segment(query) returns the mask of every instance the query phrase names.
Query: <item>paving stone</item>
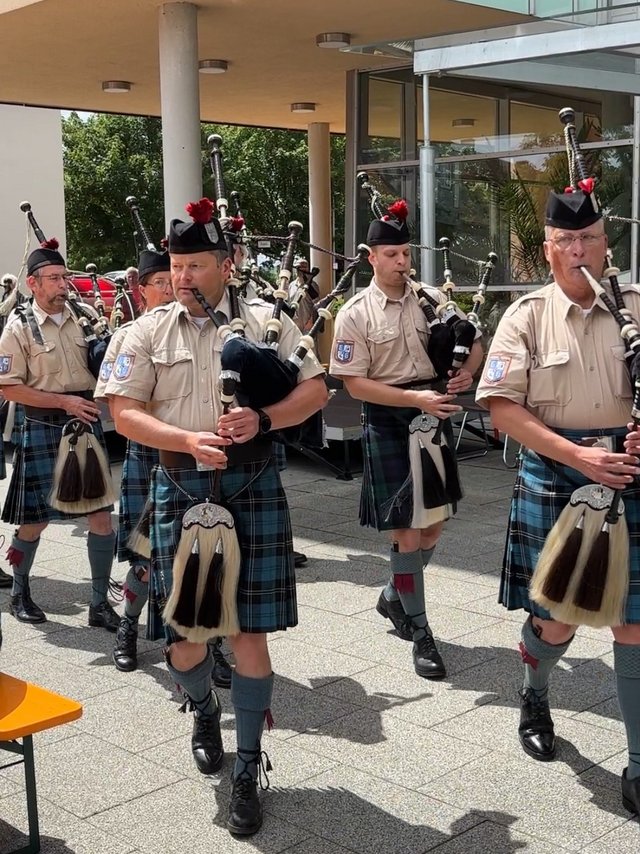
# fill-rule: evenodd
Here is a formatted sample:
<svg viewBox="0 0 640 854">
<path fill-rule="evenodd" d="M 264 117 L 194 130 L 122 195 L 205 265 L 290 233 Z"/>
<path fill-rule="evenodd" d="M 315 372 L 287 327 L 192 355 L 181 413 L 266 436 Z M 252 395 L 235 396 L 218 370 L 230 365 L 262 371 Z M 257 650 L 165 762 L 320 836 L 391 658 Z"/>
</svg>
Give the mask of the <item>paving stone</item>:
<svg viewBox="0 0 640 854">
<path fill-rule="evenodd" d="M 381 777 L 396 783 L 410 781 L 411 788 L 419 788 L 429 781 L 465 764 L 489 751 L 485 748 L 473 746 L 460 740 L 437 734 L 430 730 L 417 727 L 386 712 L 363 709 L 329 723 L 319 731 L 303 733 L 287 742 L 304 750 L 316 752 L 376 777 Z"/>
<path fill-rule="evenodd" d="M 582 854 L 634 854 L 640 849 L 640 831 L 637 820 L 630 820 L 614 830 L 602 836 L 594 842 L 588 845 L 582 850 Z"/>
<path fill-rule="evenodd" d="M 274 671 L 280 675 L 298 683 L 315 687 L 345 676 L 349 676 L 365 669 L 368 665 L 360 658 L 333 651 L 329 659 L 325 650 L 315 645 L 295 641 L 287 637 L 280 637 L 271 644 L 269 649 Z M 378 637 L 378 633 L 371 638 Z"/>
<path fill-rule="evenodd" d="M 350 615 L 370 609 L 377 601 L 379 594 L 379 585 L 369 588 L 345 582 L 318 581 L 312 584 L 299 584 L 297 592 L 298 603 L 339 614 Z"/>
<path fill-rule="evenodd" d="M 524 852 L 524 854 L 558 854 L 561 850 L 556 842 L 552 845 L 519 832 L 513 832 L 508 825 L 512 817 L 507 814 L 487 812 L 489 816 L 495 815 L 504 820 L 507 826 L 490 821 L 485 821 L 461 834 L 437 848 L 437 854 L 515 854 L 515 852 Z"/>
<path fill-rule="evenodd" d="M 380 632 L 386 632 L 386 627 L 382 619 L 377 623 L 355 620 L 344 615 L 334 614 L 303 605 L 299 607 L 299 625 L 290 631 L 291 638 L 329 650 L 353 643 Z"/>
<path fill-rule="evenodd" d="M 108 832 L 117 833 L 121 838 L 145 851 L 166 854 L 210 854 L 214 851 L 232 854 L 247 851 L 247 845 L 265 854 L 278 854 L 309 837 L 303 823 L 299 826 L 266 815 L 263 827 L 249 842 L 230 836 L 225 825 L 228 808 L 228 794 L 211 783 L 207 787 L 191 780 L 183 781 L 138 798 L 134 813 L 126 803 L 91 817 L 90 822 Z M 274 795 L 270 792 L 265 799 L 266 804 Z"/>
<path fill-rule="evenodd" d="M 81 734 L 60 742 L 56 742 L 38 751 L 37 764 L 38 793 L 44 798 L 82 818 L 134 799 L 179 780 L 179 776 L 168 769 L 163 769 L 111 744 L 106 750 L 104 741 L 85 734 Z M 4 772 L 12 781 L 23 772 L 17 767 Z"/>
<path fill-rule="evenodd" d="M 59 656 L 45 655 L 29 650 L 17 661 L 10 658 L 5 662 L 3 645 L 2 658 L 2 668 L 11 675 L 39 685 L 47 689 L 81 701 L 93 696 L 104 694 L 118 687 L 109 674 L 102 672 L 102 668 L 94 668 L 74 665 L 65 660 L 65 650 Z"/>
<path fill-rule="evenodd" d="M 107 834 L 39 796 L 38 803 L 42 849 L 43 854 L 135 854 L 133 846 L 123 841 L 118 834 Z M 28 844 L 28 825 L 25 796 L 21 795 L 3 799 L 0 805 L 0 854 L 6 854 Z"/>
</svg>

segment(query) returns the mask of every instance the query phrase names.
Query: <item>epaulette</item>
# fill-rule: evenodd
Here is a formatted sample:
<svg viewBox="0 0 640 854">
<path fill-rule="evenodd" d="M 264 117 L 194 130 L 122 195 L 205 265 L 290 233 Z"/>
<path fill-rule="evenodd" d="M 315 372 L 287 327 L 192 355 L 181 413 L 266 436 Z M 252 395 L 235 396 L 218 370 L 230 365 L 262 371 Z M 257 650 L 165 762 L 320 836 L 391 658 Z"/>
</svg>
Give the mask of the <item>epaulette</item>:
<svg viewBox="0 0 640 854">
<path fill-rule="evenodd" d="M 251 298 L 247 297 L 240 297 L 240 302 L 241 302 L 247 305 L 257 305 L 268 308 L 274 305 L 259 297 L 256 296 Z"/>
<path fill-rule="evenodd" d="M 509 317 L 516 313 L 522 306 L 533 301 L 543 300 L 547 299 L 547 289 L 551 287 L 551 284 L 525 294 L 520 297 L 505 310 L 503 316 Z"/>
</svg>

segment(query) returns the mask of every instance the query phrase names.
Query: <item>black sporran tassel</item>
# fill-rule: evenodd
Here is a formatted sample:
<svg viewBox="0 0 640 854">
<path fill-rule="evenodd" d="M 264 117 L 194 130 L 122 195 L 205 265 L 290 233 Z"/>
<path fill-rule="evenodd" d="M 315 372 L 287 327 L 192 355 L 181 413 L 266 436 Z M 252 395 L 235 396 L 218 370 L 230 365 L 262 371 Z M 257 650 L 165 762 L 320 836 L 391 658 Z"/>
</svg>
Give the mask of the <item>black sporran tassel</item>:
<svg viewBox="0 0 640 854">
<path fill-rule="evenodd" d="M 67 503 L 77 502 L 82 498 L 83 490 L 82 476 L 76 448 L 77 437 L 76 441 L 70 440 L 68 452 L 61 474 L 57 493 L 57 497 L 59 501 Z"/>
<path fill-rule="evenodd" d="M 224 576 L 224 555 L 217 548 L 207 570 L 207 575 L 201 603 L 198 613 L 197 624 L 205 628 L 212 628 L 220 625 L 222 614 L 222 588 Z"/>
<path fill-rule="evenodd" d="M 591 611 L 599 611 L 602 605 L 609 565 L 609 555 L 610 543 L 609 524 L 605 521 L 592 547 L 585 564 L 581 579 L 574 598 L 574 604 L 578 607 Z"/>
<path fill-rule="evenodd" d="M 457 462 L 454 451 L 449 446 L 446 438 L 441 445 L 442 456 L 445 475 L 445 493 L 447 502 L 451 504 L 455 504 L 462 499 L 463 495 L 459 477 Z"/>
<path fill-rule="evenodd" d="M 549 567 L 542 589 L 543 595 L 553 602 L 562 602 L 566 594 L 573 571 L 576 565 L 582 543 L 583 529 L 583 517 L 582 515 L 570 533 L 560 551 Z"/>
<path fill-rule="evenodd" d="M 83 478 L 83 486 L 82 497 L 89 500 L 101 498 L 107 492 L 103 472 L 98 457 L 91 441 L 92 440 L 88 440 Z"/>
<path fill-rule="evenodd" d="M 420 450 L 420 454 L 422 473 L 424 507 L 428 509 L 436 508 L 449 504 L 443 482 L 434 460 L 427 448 L 421 445 Z"/>
<path fill-rule="evenodd" d="M 198 540 L 196 539 L 185 565 L 178 600 L 175 606 L 173 617 L 176 622 L 186 627 L 193 627 L 196 623 L 196 595 L 199 577 L 200 559 Z"/>
</svg>

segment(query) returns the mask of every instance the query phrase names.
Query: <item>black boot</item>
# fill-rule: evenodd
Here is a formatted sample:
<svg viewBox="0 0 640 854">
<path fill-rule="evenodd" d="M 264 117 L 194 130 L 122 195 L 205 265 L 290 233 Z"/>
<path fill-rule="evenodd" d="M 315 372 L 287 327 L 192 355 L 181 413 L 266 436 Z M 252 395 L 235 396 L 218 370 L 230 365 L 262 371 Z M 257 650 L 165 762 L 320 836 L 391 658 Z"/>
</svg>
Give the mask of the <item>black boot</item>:
<svg viewBox="0 0 640 854">
<path fill-rule="evenodd" d="M 0 588 L 8 588 L 12 587 L 13 583 L 13 577 L 0 568 Z"/>
<path fill-rule="evenodd" d="M 105 600 L 97 606 L 90 605 L 89 610 L 88 625 L 92 627 L 101 627 L 111 632 L 116 632 L 120 624 L 120 617 L 110 604 Z"/>
<path fill-rule="evenodd" d="M 518 732 L 520 742 L 525 752 L 534 759 L 541 761 L 550 761 L 555 758 L 556 750 L 554 728 L 547 699 L 540 699 L 532 688 L 523 688 L 520 692 L 521 718 Z"/>
<path fill-rule="evenodd" d="M 214 661 L 212 671 L 212 681 L 215 687 L 228 689 L 231 685 L 232 673 L 232 669 L 221 649 L 222 638 L 217 638 L 209 644 Z"/>
<path fill-rule="evenodd" d="M 627 770 L 625 767 L 621 780 L 623 804 L 628 811 L 637 815 L 640 814 L 640 778 L 627 779 Z"/>
<path fill-rule="evenodd" d="M 119 671 L 130 672 L 137 669 L 137 643 L 138 629 L 137 620 L 133 620 L 126 616 L 122 616 L 116 634 L 115 645 L 112 655 L 113 663 Z"/>
<path fill-rule="evenodd" d="M 20 622 L 29 623 L 40 623 L 45 622 L 47 618 L 43 611 L 34 603 L 31 597 L 29 584 L 27 580 L 24 580 L 22 592 L 11 597 L 9 608 L 10 613 Z"/>
<path fill-rule="evenodd" d="M 435 641 L 428 626 L 423 630 L 427 633 L 414 642 L 413 649 L 413 656 L 415 672 L 421 677 L 429 679 L 443 679 L 446 675 L 446 669 L 443 661 L 437 649 Z"/>
<path fill-rule="evenodd" d="M 201 773 L 206 775 L 216 773 L 223 764 L 224 754 L 220 726 L 221 710 L 217 695 L 212 692 L 216 707 L 215 712 L 210 715 L 203 715 L 196 710 L 209 702 L 207 697 L 204 703 L 197 703 L 185 694 L 186 701 L 180 709 L 181 712 L 194 711 L 194 719 L 192 739 L 192 752 L 196 766 Z"/>
<path fill-rule="evenodd" d="M 400 600 L 387 600 L 384 589 L 383 588 L 376 606 L 376 611 L 384 617 L 392 622 L 398 636 L 402 639 L 408 641 L 412 641 L 413 637 L 407 616 Z"/>
<path fill-rule="evenodd" d="M 246 836 L 254 834 L 261 828 L 263 821 L 262 805 L 258 793 L 258 781 L 261 789 L 265 790 L 269 789 L 269 782 L 266 772 L 273 769 L 266 753 L 259 748 L 253 752 L 238 750 L 238 758 L 243 762 L 245 767 L 232 781 L 232 789 L 227 826 L 231 834 Z M 252 764 L 256 766 L 257 779 L 251 775 L 249 768 Z"/>
</svg>

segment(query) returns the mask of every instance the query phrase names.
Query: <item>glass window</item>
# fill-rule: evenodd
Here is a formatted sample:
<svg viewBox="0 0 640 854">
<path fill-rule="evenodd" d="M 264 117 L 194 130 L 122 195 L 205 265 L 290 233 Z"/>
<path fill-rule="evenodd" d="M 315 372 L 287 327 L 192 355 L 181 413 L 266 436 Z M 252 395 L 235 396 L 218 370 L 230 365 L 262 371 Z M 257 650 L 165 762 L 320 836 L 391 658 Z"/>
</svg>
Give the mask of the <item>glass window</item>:
<svg viewBox="0 0 640 854">
<path fill-rule="evenodd" d="M 384 162 L 401 159 L 402 154 L 401 133 L 401 128 L 403 113 L 403 85 L 397 81 L 369 78 L 369 109 L 367 134 L 368 138 L 363 146 L 361 162 Z"/>
<path fill-rule="evenodd" d="M 485 153 L 498 150 L 497 143 L 498 101 L 494 98 L 466 94 L 430 88 L 429 94 L 430 104 L 430 126 L 431 142 L 435 146 L 438 156 L 451 156 L 459 154 Z M 419 145 L 424 141 L 424 131 L 422 86 L 417 86 L 417 133 Z"/>
</svg>

